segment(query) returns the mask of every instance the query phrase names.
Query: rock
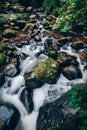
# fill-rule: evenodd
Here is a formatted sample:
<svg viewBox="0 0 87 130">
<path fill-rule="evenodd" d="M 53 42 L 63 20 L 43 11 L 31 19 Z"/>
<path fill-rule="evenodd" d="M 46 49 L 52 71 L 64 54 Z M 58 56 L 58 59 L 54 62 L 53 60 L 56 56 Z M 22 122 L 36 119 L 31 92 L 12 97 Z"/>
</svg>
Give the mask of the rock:
<svg viewBox="0 0 87 130">
<path fill-rule="evenodd" d="M 78 66 L 79 64 L 77 60 L 76 61 L 76 57 L 68 55 L 64 52 L 60 52 L 58 56 L 58 60 L 57 60 L 61 65 L 62 67 L 73 64 L 74 65 Z"/>
<path fill-rule="evenodd" d="M 15 75 L 17 72 L 16 66 L 14 64 L 10 64 L 6 66 L 4 71 L 5 75 L 11 77 L 15 76 Z"/>
<path fill-rule="evenodd" d="M 64 67 L 62 71 L 63 74 L 67 79 L 72 80 L 80 78 L 82 78 L 82 74 L 79 68 L 73 65 L 69 65 L 71 66 Z"/>
<path fill-rule="evenodd" d="M 41 41 L 41 39 L 39 35 L 35 35 L 34 40 L 35 38 L 36 43 L 37 42 Z"/>
<path fill-rule="evenodd" d="M 0 119 L 0 130 L 9 130 L 8 127 L 2 119 Z"/>
<path fill-rule="evenodd" d="M 1 42 L 3 38 L 1 32 L 0 33 L 0 40 Z"/>
<path fill-rule="evenodd" d="M 15 129 L 15 127 L 16 127 L 20 116 L 19 113 L 13 106 L 9 105 L 0 105 L 0 119 L 4 121 L 5 129 L 4 128 L 4 125 L 3 127 L 3 129 L 0 130 L 11 130 Z M 1 128 L 2 128 L 2 127 L 0 127 Z"/>
<path fill-rule="evenodd" d="M 57 52 L 55 51 L 49 51 L 48 54 L 48 56 L 54 59 L 58 58 L 57 57 Z"/>
<path fill-rule="evenodd" d="M 15 26 L 19 26 L 21 30 L 22 29 L 25 27 L 26 21 L 24 20 L 17 20 L 15 24 Z"/>
<path fill-rule="evenodd" d="M 78 108 L 77 110 L 75 109 L 70 108 L 68 105 L 68 102 L 69 96 L 67 93 L 52 103 L 50 103 L 46 105 L 41 107 L 39 111 L 39 115 L 37 121 L 37 125 L 36 130 L 66 130 L 64 129 L 69 130 L 78 130 L 78 123 L 77 116 Z"/>
<path fill-rule="evenodd" d="M 70 37 L 65 37 L 58 39 L 59 46 L 62 47 L 63 45 L 67 44 L 72 41 L 72 37 L 68 36 Z"/>
<path fill-rule="evenodd" d="M 25 10 L 25 12 L 32 12 L 33 8 L 31 5 L 29 8 L 28 6 Z"/>
<path fill-rule="evenodd" d="M 8 38 L 15 37 L 16 36 L 16 32 L 12 29 L 8 28 L 9 29 L 4 30 L 3 35 L 4 37 Z"/>
<path fill-rule="evenodd" d="M 5 53 L 0 53 L 0 66 L 5 64 L 6 62 L 6 57 Z"/>
<path fill-rule="evenodd" d="M 28 31 L 30 28 L 30 30 L 34 29 L 35 25 L 34 27 L 34 24 L 30 23 L 27 23 L 24 28 L 24 31 Z"/>
<path fill-rule="evenodd" d="M 71 47 L 77 51 L 81 49 L 83 49 L 84 45 L 82 42 L 73 42 L 71 45 Z"/>
<path fill-rule="evenodd" d="M 51 83 L 52 84 L 56 83 L 57 79 L 60 74 L 59 67 L 60 67 L 59 63 L 54 60 L 55 59 L 49 58 L 48 59 L 43 62 L 44 63 L 39 64 L 39 66 L 35 68 L 35 69 L 32 74 L 33 77 L 35 77 L 42 82 L 47 83 Z"/>
<path fill-rule="evenodd" d="M 35 19 L 36 17 L 35 13 L 34 15 L 33 13 L 32 16 L 31 14 L 29 18 L 31 19 Z"/>
<path fill-rule="evenodd" d="M 4 73 L 0 73 L 0 86 L 2 86 L 3 85 L 5 81 L 5 77 Z"/>
<path fill-rule="evenodd" d="M 44 47 L 46 52 L 54 50 L 54 51 L 58 51 L 59 50 L 59 46 L 56 44 L 56 40 L 53 39 L 49 37 L 49 38 L 46 39 L 44 43 Z"/>
<path fill-rule="evenodd" d="M 14 11 L 15 12 L 19 12 L 17 13 L 21 12 L 24 12 L 24 7 L 15 5 L 11 7 Z"/>
<path fill-rule="evenodd" d="M 41 87 L 43 84 L 43 83 L 34 77 L 31 77 L 27 75 L 26 77 L 25 75 L 25 84 L 27 87 L 28 88 L 34 89 L 37 88 Z"/>
<path fill-rule="evenodd" d="M 30 113 L 31 113 L 33 109 L 33 104 L 34 106 L 32 98 L 33 94 L 33 91 L 32 90 L 28 88 L 29 89 L 24 89 L 22 92 L 21 97 L 20 95 L 20 99 L 23 103 L 25 107 L 29 114 Z"/>
</svg>

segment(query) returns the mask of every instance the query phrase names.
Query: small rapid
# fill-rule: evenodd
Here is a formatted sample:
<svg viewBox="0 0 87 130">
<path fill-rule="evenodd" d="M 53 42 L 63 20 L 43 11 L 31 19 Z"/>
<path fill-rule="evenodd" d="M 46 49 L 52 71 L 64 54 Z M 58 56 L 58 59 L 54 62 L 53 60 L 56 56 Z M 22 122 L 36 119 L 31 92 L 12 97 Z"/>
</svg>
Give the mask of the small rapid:
<svg viewBox="0 0 87 130">
<path fill-rule="evenodd" d="M 16 76 L 12 78 L 7 77 L 7 79 L 5 83 L 0 90 L 0 103 L 5 104 L 10 104 L 14 106 L 18 111 L 20 114 L 20 119 L 15 130 L 36 130 L 37 117 L 38 117 L 40 107 L 51 102 L 53 102 L 59 98 L 62 95 L 72 88 L 73 85 L 80 83 L 85 83 L 87 79 L 86 77 L 87 73 L 87 72 L 83 72 L 83 66 L 79 57 L 78 54 L 74 53 L 70 47 L 66 47 L 68 48 L 66 50 L 61 48 L 62 49 L 58 52 L 64 52 L 71 56 L 72 56 L 76 57 L 79 64 L 79 69 L 80 67 L 83 76 L 82 79 L 78 79 L 70 81 L 61 74 L 59 78 L 55 84 L 44 83 L 42 87 L 41 88 L 37 88 L 33 90 L 33 95 L 32 99 L 34 104 L 34 107 L 32 112 L 28 114 L 28 113 L 23 103 L 21 102 L 20 97 L 21 94 L 24 89 L 26 88 L 25 83 L 24 75 L 27 73 L 32 72 L 37 66 L 48 58 L 48 56 L 43 53 L 44 49 L 44 43 L 47 38 L 48 40 L 48 36 L 43 37 L 43 34 L 44 30 L 46 31 L 40 23 L 42 22 L 37 21 L 38 25 L 38 28 L 40 32 L 41 37 L 41 41 L 37 43 L 32 39 L 30 40 L 30 44 L 28 45 L 24 45 L 23 47 L 19 48 L 16 46 L 15 47 L 19 56 L 20 56 L 20 65 L 19 67 L 20 71 L 19 75 Z M 22 59 L 20 55 L 24 53 L 26 58 Z M 10 82 L 10 86 L 8 86 L 8 82 Z M 39 53 L 40 53 L 38 56 L 36 55 Z"/>
</svg>

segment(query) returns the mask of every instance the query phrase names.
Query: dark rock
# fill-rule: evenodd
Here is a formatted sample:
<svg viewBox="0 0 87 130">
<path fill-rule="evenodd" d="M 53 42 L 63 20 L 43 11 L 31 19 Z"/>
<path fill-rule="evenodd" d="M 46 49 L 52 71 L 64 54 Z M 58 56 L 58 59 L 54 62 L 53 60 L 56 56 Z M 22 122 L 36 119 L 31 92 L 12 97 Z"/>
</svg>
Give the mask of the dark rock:
<svg viewBox="0 0 87 130">
<path fill-rule="evenodd" d="M 41 107 L 39 113 L 39 115 L 37 121 L 37 126 L 36 130 L 66 130 L 64 129 L 69 130 L 78 130 L 77 120 L 77 116 L 76 115 L 78 110 L 70 108 L 68 105 L 68 102 L 67 104 L 69 97 L 69 96 L 66 92 L 66 94 L 62 96 L 58 99 L 52 103 L 50 103 L 46 105 Z"/>
<path fill-rule="evenodd" d="M 71 45 L 72 48 L 78 51 L 78 50 L 83 49 L 84 45 L 82 42 L 73 42 Z"/>
<path fill-rule="evenodd" d="M 5 75 L 9 76 L 10 77 L 16 76 L 14 75 L 18 72 L 17 71 L 15 64 L 10 64 L 6 66 L 4 71 Z"/>
<path fill-rule="evenodd" d="M 57 43 L 56 45 L 57 41 L 49 37 L 49 38 L 46 39 L 44 45 L 45 50 L 46 52 L 54 50 L 54 51 L 58 51 L 59 49 L 59 47 Z"/>
<path fill-rule="evenodd" d="M 28 112 L 28 113 L 32 112 L 33 108 L 33 99 L 32 101 L 33 91 L 30 89 L 28 88 L 23 90 L 21 95 L 20 98 L 20 99 L 23 103 L 25 107 Z"/>
<path fill-rule="evenodd" d="M 16 33 L 13 29 L 7 28 L 5 31 L 4 29 L 3 36 L 7 38 L 15 37 L 16 35 Z"/>
<path fill-rule="evenodd" d="M 0 40 L 1 42 L 3 38 L 1 32 L 0 33 Z"/>
<path fill-rule="evenodd" d="M 60 66 L 64 66 L 62 67 L 73 64 L 78 66 L 80 64 L 77 62 L 77 58 L 73 56 L 71 56 L 67 54 L 64 52 L 60 52 L 58 55 L 58 60 L 57 61 L 62 65 Z"/>
<path fill-rule="evenodd" d="M 82 78 L 82 74 L 79 68 L 73 65 L 69 65 L 71 66 L 65 67 L 63 68 L 62 72 L 65 77 L 70 80 L 79 79 L 77 78 Z"/>
<path fill-rule="evenodd" d="M 41 81 L 41 82 L 54 84 L 55 82 L 56 84 L 57 79 L 60 74 L 60 64 L 53 59 L 52 58 L 48 58 L 48 59 L 43 62 L 44 63 L 39 64 L 39 66 L 35 68 L 35 69 L 32 74 L 33 77 L 37 77 L 35 78 Z"/>
<path fill-rule="evenodd" d="M 57 52 L 55 51 L 49 51 L 48 54 L 48 56 L 54 59 L 58 58 L 57 57 Z"/>
<path fill-rule="evenodd" d="M 19 26 L 21 30 L 22 29 L 25 27 L 26 21 L 24 20 L 17 20 L 15 24 L 15 26 Z"/>
<path fill-rule="evenodd" d="M 61 47 L 66 44 L 67 44 L 72 41 L 72 38 L 70 37 L 64 37 L 59 39 L 58 40 L 59 46 Z"/>
<path fill-rule="evenodd" d="M 32 77 L 28 76 L 30 77 L 26 76 L 25 79 L 25 84 L 27 87 L 28 88 L 34 89 L 37 88 L 41 87 L 43 84 L 43 83 L 34 77 Z"/>
<path fill-rule="evenodd" d="M 0 73 L 0 86 L 4 84 L 5 80 L 5 76 L 4 73 Z"/>
</svg>

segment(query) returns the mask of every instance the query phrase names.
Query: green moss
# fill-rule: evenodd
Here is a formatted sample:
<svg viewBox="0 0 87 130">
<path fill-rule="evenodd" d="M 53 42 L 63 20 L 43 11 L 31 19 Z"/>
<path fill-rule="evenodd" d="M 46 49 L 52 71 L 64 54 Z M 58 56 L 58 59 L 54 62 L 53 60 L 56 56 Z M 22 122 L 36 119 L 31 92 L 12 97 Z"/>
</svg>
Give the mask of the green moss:
<svg viewBox="0 0 87 130">
<path fill-rule="evenodd" d="M 86 103 L 87 97 L 87 90 L 82 89 L 82 87 L 83 86 L 79 85 L 69 91 L 69 99 L 68 103 L 70 107 L 75 108 L 82 107 L 83 104 Z"/>
<path fill-rule="evenodd" d="M 59 63 L 54 60 L 55 59 L 49 58 L 47 60 L 42 63 L 36 68 L 32 74 L 33 75 L 39 80 L 41 80 L 43 82 L 52 83 L 56 83 L 56 80 L 59 74 Z"/>
<path fill-rule="evenodd" d="M 4 53 L 0 53 L 0 66 L 4 64 L 6 60 L 6 55 Z"/>
</svg>

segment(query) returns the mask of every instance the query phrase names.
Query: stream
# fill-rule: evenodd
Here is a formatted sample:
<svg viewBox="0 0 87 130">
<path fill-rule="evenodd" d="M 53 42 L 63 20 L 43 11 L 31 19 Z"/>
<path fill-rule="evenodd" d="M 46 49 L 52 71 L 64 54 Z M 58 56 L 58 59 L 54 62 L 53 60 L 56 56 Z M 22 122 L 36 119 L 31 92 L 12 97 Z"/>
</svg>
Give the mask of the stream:
<svg viewBox="0 0 87 130">
<path fill-rule="evenodd" d="M 44 52 L 44 44 L 47 39 L 55 39 L 51 36 L 43 36 L 43 32 L 50 32 L 44 28 L 42 24 L 42 23 L 44 20 L 44 19 L 41 21 L 37 20 L 39 35 L 42 41 L 36 42 L 32 37 L 28 45 L 23 45 L 20 49 L 19 47 L 15 45 L 16 51 L 20 58 L 20 66 L 19 64 L 20 73 L 14 77 L 12 78 L 6 76 L 6 81 L 2 87 L 0 89 L 0 103 L 3 104 L 10 104 L 14 106 L 18 111 L 20 114 L 20 119 L 15 129 L 16 130 L 36 130 L 37 120 L 39 112 L 40 107 L 45 105 L 46 104 L 53 102 L 59 98 L 62 95 L 72 88 L 72 86 L 73 86 L 79 83 L 85 83 L 87 79 L 87 75 L 86 77 L 87 71 L 83 72 L 84 67 L 84 63 L 83 65 L 79 56 L 76 52 L 75 53 L 71 47 L 72 46 L 67 45 L 66 48 L 61 47 L 59 51 L 60 53 L 62 52 L 67 54 L 67 55 L 76 57 L 77 60 L 79 64 L 79 68 L 80 68 L 82 74 L 82 78 L 78 79 L 70 80 L 66 78 L 63 74 L 60 74 L 60 76 L 57 80 L 57 82 L 53 84 L 45 83 L 41 86 L 43 87 L 33 89 L 33 94 L 32 98 L 34 105 L 33 110 L 30 114 L 22 102 L 21 103 L 20 96 L 24 89 L 26 89 L 25 81 L 24 76 L 26 73 L 30 73 L 31 72 L 40 64 L 45 61 L 48 57 Z M 15 68 L 14 70 L 14 74 L 16 72 Z M 8 86 L 8 84 L 10 81 L 10 86 Z M 24 58 L 22 54 L 26 55 L 25 56 Z M 41 14 L 39 11 L 38 14 Z M 29 37 L 31 37 L 30 34 Z"/>
</svg>

